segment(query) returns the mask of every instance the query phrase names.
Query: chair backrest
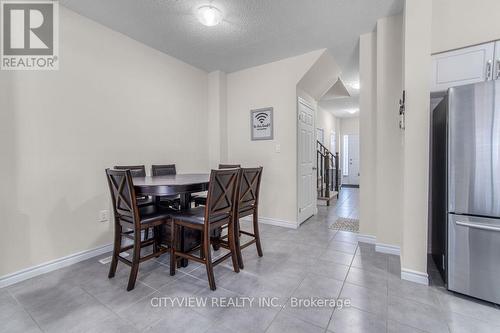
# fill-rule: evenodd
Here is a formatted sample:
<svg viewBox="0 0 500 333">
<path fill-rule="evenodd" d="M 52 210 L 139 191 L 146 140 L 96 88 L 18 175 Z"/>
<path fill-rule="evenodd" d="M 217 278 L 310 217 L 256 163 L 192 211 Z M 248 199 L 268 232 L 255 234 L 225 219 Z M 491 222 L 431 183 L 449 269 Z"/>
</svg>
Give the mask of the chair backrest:
<svg viewBox="0 0 500 333">
<path fill-rule="evenodd" d="M 240 212 L 251 209 L 257 208 L 258 204 L 262 172 L 263 168 L 259 167 L 257 168 L 241 168 L 242 172 L 240 184 L 238 209 Z"/>
<path fill-rule="evenodd" d="M 133 166 L 115 166 L 114 169 L 117 170 L 130 170 L 131 172 L 132 177 L 146 177 L 146 170 L 144 165 L 137 165 Z"/>
<path fill-rule="evenodd" d="M 106 169 L 106 174 L 110 191 L 113 206 L 114 214 L 116 222 L 124 221 L 131 223 L 140 223 L 135 192 L 132 179 L 131 171 L 130 169 L 120 170 L 116 170 Z"/>
<path fill-rule="evenodd" d="M 242 166 L 239 164 L 219 164 L 219 169 L 228 169 L 239 168 Z"/>
<path fill-rule="evenodd" d="M 207 196 L 207 200 L 205 208 L 205 228 L 210 223 L 229 219 L 229 222 L 232 222 L 235 215 L 237 207 L 239 183 L 241 175 L 241 169 L 225 169 L 221 170 L 212 170 L 211 172 Z"/>
<path fill-rule="evenodd" d="M 174 164 L 169 164 L 167 165 L 152 165 L 152 175 L 154 176 L 158 176 L 175 175 L 176 173 L 176 165 Z"/>
</svg>

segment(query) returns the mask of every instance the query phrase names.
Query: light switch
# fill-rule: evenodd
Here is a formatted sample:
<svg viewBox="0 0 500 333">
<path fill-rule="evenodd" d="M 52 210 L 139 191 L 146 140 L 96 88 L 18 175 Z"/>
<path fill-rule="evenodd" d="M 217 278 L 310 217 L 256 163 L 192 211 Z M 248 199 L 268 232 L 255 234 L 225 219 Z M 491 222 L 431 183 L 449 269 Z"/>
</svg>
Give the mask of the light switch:
<svg viewBox="0 0 500 333">
<path fill-rule="evenodd" d="M 275 152 L 278 153 L 282 152 L 281 151 L 281 147 L 280 144 L 276 144 L 275 148 Z"/>
</svg>

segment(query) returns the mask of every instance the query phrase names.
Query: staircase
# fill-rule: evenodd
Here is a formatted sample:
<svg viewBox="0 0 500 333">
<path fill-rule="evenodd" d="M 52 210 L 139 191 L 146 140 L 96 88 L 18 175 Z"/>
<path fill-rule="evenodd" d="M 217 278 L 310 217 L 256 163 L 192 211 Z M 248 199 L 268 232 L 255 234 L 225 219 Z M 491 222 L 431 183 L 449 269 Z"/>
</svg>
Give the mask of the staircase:
<svg viewBox="0 0 500 333">
<path fill-rule="evenodd" d="M 340 179 L 339 175 L 340 171 L 338 167 L 339 158 L 338 153 L 332 154 L 321 142 L 317 141 L 317 166 L 316 170 L 317 174 L 317 193 L 318 203 L 325 202 L 328 207 L 332 198 L 338 198 L 338 193 L 340 185 L 339 181 Z"/>
</svg>

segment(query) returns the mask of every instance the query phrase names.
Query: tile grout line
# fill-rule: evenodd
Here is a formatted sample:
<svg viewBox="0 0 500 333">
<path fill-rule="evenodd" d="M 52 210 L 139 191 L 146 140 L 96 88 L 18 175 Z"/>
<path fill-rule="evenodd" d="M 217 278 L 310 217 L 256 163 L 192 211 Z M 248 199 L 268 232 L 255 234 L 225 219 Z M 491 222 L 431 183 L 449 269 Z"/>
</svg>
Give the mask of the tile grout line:
<svg viewBox="0 0 500 333">
<path fill-rule="evenodd" d="M 285 307 L 287 302 L 293 295 L 293 294 L 300 286 L 305 279 L 307 275 L 304 275 L 303 279 L 302 277 L 301 279 L 297 286 L 290 294 L 290 296 L 287 296 L 284 303 L 280 308 L 280 309 L 274 317 L 273 319 L 263 332 L 267 332 L 270 327 L 276 319 L 278 315 L 282 312 Z M 309 324 L 308 322 L 304 321 L 305 322 L 308 324 Z"/>
<path fill-rule="evenodd" d="M 92 298 L 97 302 L 102 305 L 106 308 L 111 311 L 111 313 L 124 320 L 129 323 L 130 326 L 134 327 L 134 329 L 136 329 L 135 325 L 134 325 L 126 318 L 119 316 L 119 314 L 107 305 L 102 302 L 84 288 L 83 286 L 79 285 L 77 286 L 82 289 L 82 291 L 88 295 Z M 139 331 L 138 328 L 137 331 Z M 107 318 L 109 317 L 104 317 Z"/>
<path fill-rule="evenodd" d="M 32 320 L 35 324 L 40 330 L 42 332 L 46 332 L 35 319 L 32 315 L 19 301 L 11 291 L 7 288 L 6 290 L 7 292 L 15 301 L 23 310 Z"/>
<path fill-rule="evenodd" d="M 343 290 L 348 276 L 353 262 L 357 252 L 359 245 L 356 245 L 356 249 L 352 257 L 347 273 L 344 278 L 342 285 L 337 298 L 340 298 L 341 295 Z M 329 327 L 334 315 L 336 310 L 338 309 L 334 308 L 334 310 L 331 315 L 325 330 L 325 332 L 328 332 L 328 327 Z"/>
</svg>

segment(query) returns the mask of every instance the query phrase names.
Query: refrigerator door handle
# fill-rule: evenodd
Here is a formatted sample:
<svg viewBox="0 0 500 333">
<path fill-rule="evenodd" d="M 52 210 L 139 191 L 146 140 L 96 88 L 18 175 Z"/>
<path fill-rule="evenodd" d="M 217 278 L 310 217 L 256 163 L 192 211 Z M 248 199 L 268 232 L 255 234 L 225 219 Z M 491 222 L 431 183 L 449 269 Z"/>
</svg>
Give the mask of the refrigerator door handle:
<svg viewBox="0 0 500 333">
<path fill-rule="evenodd" d="M 496 73 L 495 78 L 496 80 L 500 78 L 500 58 L 497 58 L 496 61 Z"/>
<path fill-rule="evenodd" d="M 482 224 L 471 223 L 467 222 L 456 221 L 455 224 L 460 226 L 478 229 L 483 230 L 491 231 L 495 231 L 500 232 L 500 227 L 496 227 Z"/>
<path fill-rule="evenodd" d="M 488 60 L 486 66 L 486 74 L 485 72 L 486 77 L 485 81 L 491 80 L 492 78 L 492 60 Z"/>
</svg>

